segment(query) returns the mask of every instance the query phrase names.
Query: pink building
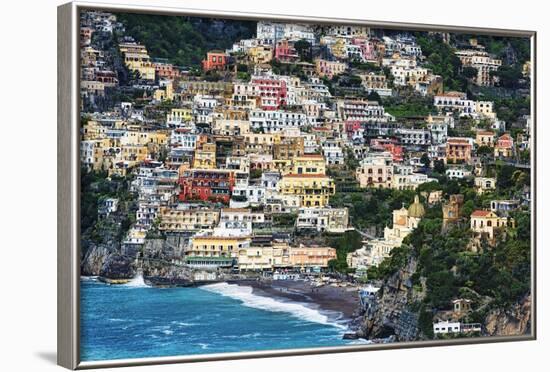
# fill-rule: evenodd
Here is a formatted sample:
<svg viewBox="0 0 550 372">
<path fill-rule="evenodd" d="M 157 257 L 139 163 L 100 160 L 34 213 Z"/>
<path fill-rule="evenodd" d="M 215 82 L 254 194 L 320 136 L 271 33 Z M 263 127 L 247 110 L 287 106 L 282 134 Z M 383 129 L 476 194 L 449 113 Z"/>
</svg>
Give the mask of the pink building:
<svg viewBox="0 0 550 372">
<path fill-rule="evenodd" d="M 286 81 L 268 77 L 258 77 L 251 80 L 252 85 L 257 86 L 261 100 L 261 108 L 265 110 L 273 110 L 277 109 L 286 104 L 287 90 Z"/>
<path fill-rule="evenodd" d="M 501 136 L 498 139 L 494 149 L 494 156 L 497 157 L 512 157 L 513 155 L 513 146 L 514 148 L 513 138 L 507 133 L 506 133 Z"/>
<path fill-rule="evenodd" d="M 376 58 L 376 53 L 374 44 L 369 39 L 363 38 L 354 38 L 353 37 L 352 42 L 354 45 L 358 45 L 361 49 L 362 55 L 365 60 L 375 60 Z"/>
<path fill-rule="evenodd" d="M 293 62 L 298 61 L 299 57 L 294 48 L 286 39 L 278 42 L 275 49 L 275 60 L 283 62 Z"/>
</svg>

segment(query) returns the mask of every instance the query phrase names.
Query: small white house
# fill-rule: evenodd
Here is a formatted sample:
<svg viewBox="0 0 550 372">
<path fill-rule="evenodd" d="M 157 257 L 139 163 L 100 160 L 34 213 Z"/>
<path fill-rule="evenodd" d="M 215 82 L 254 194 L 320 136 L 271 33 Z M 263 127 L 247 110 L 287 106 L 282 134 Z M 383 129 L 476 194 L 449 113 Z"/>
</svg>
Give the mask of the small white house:
<svg viewBox="0 0 550 372">
<path fill-rule="evenodd" d="M 434 334 L 441 334 L 460 333 L 461 331 L 461 326 L 460 322 L 451 322 L 447 321 L 443 322 L 433 323 L 433 330 Z"/>
</svg>

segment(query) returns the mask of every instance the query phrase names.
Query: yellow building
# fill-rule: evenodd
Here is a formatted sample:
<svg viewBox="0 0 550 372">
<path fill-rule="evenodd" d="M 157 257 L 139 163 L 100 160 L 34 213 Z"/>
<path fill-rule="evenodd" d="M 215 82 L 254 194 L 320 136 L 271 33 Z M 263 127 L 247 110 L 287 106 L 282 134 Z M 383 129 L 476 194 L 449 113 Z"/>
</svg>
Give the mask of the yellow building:
<svg viewBox="0 0 550 372">
<path fill-rule="evenodd" d="M 155 68 L 146 49 L 143 45 L 135 43 L 122 43 L 118 45 L 120 50 L 124 57 L 124 61 L 129 70 L 139 72 L 140 78 L 147 80 L 155 80 Z"/>
<path fill-rule="evenodd" d="M 332 46 L 331 49 L 333 55 L 338 58 L 347 58 L 346 47 L 346 41 L 342 38 L 338 38 Z"/>
<path fill-rule="evenodd" d="M 280 180 L 278 185 L 280 193 L 284 195 L 297 195 L 300 199 L 300 205 L 308 207 L 315 206 L 323 207 L 328 205 L 330 196 L 335 194 L 335 185 L 333 179 L 323 174 L 287 174 Z"/>
<path fill-rule="evenodd" d="M 216 145 L 212 143 L 204 143 L 203 145 L 195 150 L 193 161 L 193 168 L 200 169 L 216 169 Z"/>
<path fill-rule="evenodd" d="M 189 108 L 173 108 L 166 118 L 167 122 L 188 122 L 192 120 L 193 119 L 192 110 Z"/>
<path fill-rule="evenodd" d="M 168 83 L 165 87 L 154 90 L 153 97 L 156 101 L 173 100 L 174 100 L 174 91 L 172 83 Z"/>
<path fill-rule="evenodd" d="M 82 125 L 81 134 L 83 141 L 90 140 L 95 140 L 105 138 L 107 129 L 96 121 L 90 119 L 83 127 Z"/>
<path fill-rule="evenodd" d="M 291 159 L 296 156 L 300 156 L 304 154 L 304 138 L 300 136 L 283 136 L 281 137 L 277 136 L 275 143 L 273 147 L 273 155 L 274 159 Z"/>
<path fill-rule="evenodd" d="M 148 155 L 148 150 L 147 146 L 137 145 L 126 145 L 121 147 L 121 160 L 128 162 L 140 162 L 146 159 Z"/>
<path fill-rule="evenodd" d="M 476 210 L 471 214 L 470 219 L 470 227 L 473 232 L 480 236 L 487 236 L 491 240 L 493 240 L 495 236 L 495 232 L 499 229 L 504 229 L 515 226 L 515 219 L 508 217 L 500 217 L 496 214 L 494 212 L 482 210 Z"/>
<path fill-rule="evenodd" d="M 138 72 L 141 79 L 150 80 L 155 80 L 155 68 L 152 63 L 149 56 L 147 54 L 135 53 L 124 53 L 124 59 L 125 63 L 129 70 L 133 71 Z"/>
<path fill-rule="evenodd" d="M 327 76 L 330 80 L 335 76 L 344 73 L 347 67 L 348 66 L 344 63 L 336 61 L 332 61 L 321 59 L 315 59 L 315 65 L 316 73 L 321 77 Z"/>
<path fill-rule="evenodd" d="M 132 131 L 128 130 L 120 139 L 122 145 L 131 145 L 136 146 L 140 145 L 145 146 L 150 144 L 159 145 L 167 145 L 168 137 L 167 133 L 160 131 L 149 132 L 141 131 Z"/>
<path fill-rule="evenodd" d="M 274 134 L 262 133 L 249 133 L 244 135 L 244 139 L 246 151 L 246 153 L 251 154 L 272 154 L 273 147 L 275 140 Z"/>
<path fill-rule="evenodd" d="M 292 174 L 325 174 L 326 170 L 326 166 L 324 157 L 319 154 L 305 154 L 293 158 L 293 163 Z"/>
<path fill-rule="evenodd" d="M 210 229 L 216 227 L 220 218 L 220 214 L 219 210 L 207 209 L 188 209 L 184 210 L 174 209 L 163 209 L 160 214 L 160 219 L 159 230 L 164 231 L 178 232 L 195 231 L 203 229 Z"/>
<path fill-rule="evenodd" d="M 237 136 L 249 133 L 250 131 L 250 122 L 247 120 L 218 119 L 217 119 L 213 123 L 212 129 L 214 134 L 229 136 Z"/>
<path fill-rule="evenodd" d="M 271 270 L 273 267 L 275 262 L 274 255 L 274 249 L 272 246 L 264 247 L 253 246 L 240 249 L 238 253 L 238 263 L 239 269 L 243 271 L 252 270 Z"/>
<path fill-rule="evenodd" d="M 495 120 L 496 118 L 496 114 L 493 109 L 493 102 L 489 101 L 476 101 L 475 104 L 475 112 L 479 115 L 484 118 Z"/>
<path fill-rule="evenodd" d="M 249 49 L 248 54 L 249 58 L 252 63 L 257 65 L 260 64 L 266 64 L 270 63 L 273 57 L 273 47 L 266 45 L 258 45 L 260 46 L 253 47 Z"/>
<path fill-rule="evenodd" d="M 281 173 L 282 175 L 289 174 L 293 173 L 292 166 L 292 160 L 288 159 L 273 159 L 272 162 L 273 166 L 273 170 L 275 170 Z"/>
<path fill-rule="evenodd" d="M 496 179 L 491 177 L 475 177 L 474 182 L 474 186 L 478 194 L 482 194 L 486 192 L 491 191 L 496 189 Z"/>
<path fill-rule="evenodd" d="M 193 237 L 190 246 L 185 253 L 186 256 L 199 257 L 237 257 L 241 249 L 245 249 L 250 247 L 250 237 L 201 236 L 203 237 Z"/>
<path fill-rule="evenodd" d="M 481 146 L 494 147 L 495 135 L 495 133 L 491 131 L 485 131 L 481 130 L 483 131 L 478 131 L 476 134 L 476 138 L 475 142 L 477 146 Z"/>
</svg>

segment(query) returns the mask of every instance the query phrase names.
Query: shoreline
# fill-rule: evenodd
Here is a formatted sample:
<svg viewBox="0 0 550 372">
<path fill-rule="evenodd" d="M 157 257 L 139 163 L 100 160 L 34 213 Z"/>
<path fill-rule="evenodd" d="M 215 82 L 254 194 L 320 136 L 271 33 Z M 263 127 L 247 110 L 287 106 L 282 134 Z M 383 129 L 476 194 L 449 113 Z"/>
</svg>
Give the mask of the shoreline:
<svg viewBox="0 0 550 372">
<path fill-rule="evenodd" d="M 327 317 L 328 322 L 339 326 L 344 327 L 342 337 L 350 340 L 364 339 L 357 334 L 363 318 L 360 313 L 359 287 L 349 284 L 345 286 L 334 284 L 324 284 L 320 285 L 307 280 L 282 280 L 260 279 L 239 279 L 235 280 L 211 281 L 186 285 L 172 283 L 160 284 L 145 280 L 142 285 L 152 288 L 185 288 L 193 287 L 198 288 L 212 284 L 222 283 L 250 288 L 253 295 L 271 299 L 282 302 L 299 304 L 316 311 Z M 125 283 L 117 280 L 113 281 L 98 277 L 81 277 L 81 280 L 90 279 L 111 286 L 128 286 L 129 282 Z"/>
<path fill-rule="evenodd" d="M 324 313 L 337 322 L 345 324 L 352 330 L 351 326 L 354 320 L 358 317 L 359 303 L 358 291 L 356 287 L 341 287 L 330 285 L 314 286 L 311 282 L 302 280 L 243 280 L 241 281 L 229 281 L 228 284 L 236 284 L 240 286 L 247 286 L 252 288 L 252 293 L 264 297 L 273 297 L 288 301 L 301 303 Z"/>
<path fill-rule="evenodd" d="M 184 285 L 172 283 L 154 283 L 150 282 L 146 284 L 152 288 L 173 287 L 200 287 L 204 285 L 219 283 L 225 283 L 252 288 L 252 294 L 259 296 L 273 298 L 288 302 L 294 302 L 303 304 L 322 313 L 327 316 L 333 321 L 347 326 L 349 332 L 355 332 L 357 327 L 356 322 L 360 315 L 359 310 L 360 306 L 358 288 L 352 285 L 346 286 L 341 286 L 330 284 L 325 284 L 318 286 L 309 281 L 303 280 L 242 279 L 244 280 L 232 280 L 197 283 L 193 285 Z M 99 277 L 81 277 L 81 281 L 90 278 L 109 285 L 122 285 L 127 284 L 132 280 L 115 280 Z"/>
</svg>

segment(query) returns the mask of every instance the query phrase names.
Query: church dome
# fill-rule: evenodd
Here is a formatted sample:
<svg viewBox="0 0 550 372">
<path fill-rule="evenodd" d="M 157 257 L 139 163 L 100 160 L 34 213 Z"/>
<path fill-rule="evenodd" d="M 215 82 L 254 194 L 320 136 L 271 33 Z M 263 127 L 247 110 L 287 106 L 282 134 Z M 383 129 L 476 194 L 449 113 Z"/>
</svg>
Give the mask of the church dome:
<svg viewBox="0 0 550 372">
<path fill-rule="evenodd" d="M 408 211 L 408 216 L 410 217 L 421 218 L 425 215 L 425 211 L 424 206 L 420 203 L 418 195 L 415 195 L 415 198 L 413 203 L 409 206 Z"/>
</svg>

